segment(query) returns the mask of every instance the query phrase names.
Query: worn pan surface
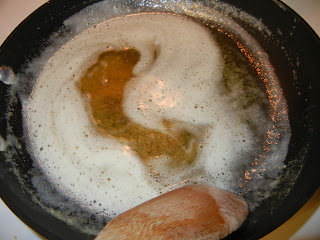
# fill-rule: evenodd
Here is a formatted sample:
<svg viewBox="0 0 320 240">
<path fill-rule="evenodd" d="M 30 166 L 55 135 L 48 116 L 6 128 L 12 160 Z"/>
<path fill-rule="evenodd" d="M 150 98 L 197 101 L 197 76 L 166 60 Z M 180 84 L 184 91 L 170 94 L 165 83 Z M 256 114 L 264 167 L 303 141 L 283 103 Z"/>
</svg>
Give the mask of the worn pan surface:
<svg viewBox="0 0 320 240">
<path fill-rule="evenodd" d="M 252 212 L 242 228 L 228 237 L 228 239 L 257 239 L 267 234 L 287 220 L 308 200 L 320 184 L 320 165 L 319 130 L 320 92 L 319 83 L 320 75 L 319 71 L 320 61 L 320 40 L 306 22 L 290 9 L 280 2 L 268 0 L 252 0 L 246 1 L 224 0 L 224 2 L 234 5 L 238 8 L 261 20 L 267 26 L 272 34 L 267 38 L 260 33 L 250 28 L 246 22 L 238 21 L 260 44 L 268 54 L 271 62 L 279 78 L 287 100 L 289 109 L 289 115 L 292 133 L 288 154 L 286 160 L 287 167 L 283 174 L 283 180 L 276 191 L 280 193 L 274 195 Z M 15 149 L 14 161 L 8 161 L 6 153 L 0 151 L 0 191 L 1 197 L 17 216 L 34 229 L 44 236 L 50 239 L 92 239 L 94 235 L 81 232 L 74 227 L 55 217 L 41 207 L 35 202 L 31 191 L 27 190 L 32 188 L 28 173 L 33 166 L 31 158 L 25 148 L 22 123 L 21 106 L 18 101 L 15 105 L 12 116 L 8 120 L 5 115 L 9 104 L 7 97 L 10 86 L 0 83 L 0 134 L 5 140 L 8 133 L 7 124 L 13 125 L 12 133 L 21 141 L 22 149 Z M 25 67 L 25 63 L 38 55 L 49 44 L 48 40 L 52 34 L 62 28 L 64 20 L 88 6 L 100 0 L 89 0 L 85 1 L 73 0 L 54 0 L 44 5 L 27 18 L 8 38 L 0 48 L 0 66 L 10 66 L 16 74 Z M 216 1 L 204 1 L 206 5 L 213 6 Z M 94 219 L 86 219 L 86 221 L 94 221 Z M 292 182 L 288 180 L 296 177 Z M 17 172 L 21 179 L 17 178 Z"/>
</svg>

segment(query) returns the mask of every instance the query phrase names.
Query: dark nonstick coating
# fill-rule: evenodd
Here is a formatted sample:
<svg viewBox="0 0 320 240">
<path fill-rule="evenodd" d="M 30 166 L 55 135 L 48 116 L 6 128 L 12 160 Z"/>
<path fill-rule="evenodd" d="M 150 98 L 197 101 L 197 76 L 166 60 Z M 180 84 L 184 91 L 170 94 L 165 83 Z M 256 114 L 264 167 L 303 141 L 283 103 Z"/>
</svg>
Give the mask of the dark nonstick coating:
<svg viewBox="0 0 320 240">
<path fill-rule="evenodd" d="M 292 136 L 286 161 L 287 168 L 284 172 L 282 182 L 276 191 L 278 192 L 250 214 L 248 219 L 239 230 L 227 237 L 227 239 L 257 239 L 269 233 L 288 219 L 306 202 L 320 185 L 320 163 L 319 159 L 320 153 L 319 140 L 319 132 L 320 90 L 319 86 L 320 76 L 319 70 L 320 64 L 320 40 L 310 27 L 295 13 L 280 2 L 268 0 L 250 0 L 244 1 L 232 0 L 223 1 L 234 5 L 260 20 L 268 27 L 272 34 L 267 38 L 249 27 L 245 22 L 238 21 L 245 29 L 255 37 L 268 54 L 282 85 L 288 104 Z M 80 1 L 76 0 L 55 0 L 42 6 L 24 21 L 8 38 L 0 48 L 0 66 L 4 65 L 11 66 L 15 73 L 23 69 L 27 61 L 39 55 L 41 51 L 47 46 L 49 37 L 63 26 L 63 21 L 87 6 L 99 1 L 95 0 Z M 32 161 L 26 150 L 16 150 L 16 169 L 21 172 L 25 183 L 24 188 L 12 170 L 12 165 L 6 160 L 4 152 L 0 152 L 0 194 L 2 199 L 12 210 L 16 215 L 32 228 L 49 239 L 93 239 L 94 236 L 82 233 L 53 216 L 33 201 L 32 193 L 25 191 L 25 186 L 32 186 L 27 173 L 32 167 Z M 4 114 L 8 107 L 7 95 L 9 86 L 0 82 L 0 134 L 5 140 L 7 135 L 7 120 Z M 23 147 L 23 143 L 21 107 L 18 103 L 12 116 L 9 120 L 13 132 L 20 140 Z M 297 175 L 297 179 L 292 183 L 287 180 Z M 207 6 L 215 2 L 206 1 Z M 286 193 L 284 189 L 290 189 Z"/>
</svg>

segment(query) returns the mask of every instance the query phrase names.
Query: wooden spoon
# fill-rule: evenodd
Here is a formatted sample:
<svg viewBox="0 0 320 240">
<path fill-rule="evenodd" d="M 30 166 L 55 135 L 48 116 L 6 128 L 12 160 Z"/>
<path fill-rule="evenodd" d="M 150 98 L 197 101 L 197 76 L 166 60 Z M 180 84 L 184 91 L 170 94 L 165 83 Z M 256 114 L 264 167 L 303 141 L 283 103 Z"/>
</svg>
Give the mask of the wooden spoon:
<svg viewBox="0 0 320 240">
<path fill-rule="evenodd" d="M 121 214 L 109 222 L 96 238 L 95 240 L 120 240 L 124 239 L 137 240 L 154 240 L 167 239 L 178 240 L 221 239 L 234 231 L 240 227 L 248 215 L 248 206 L 243 198 L 225 190 L 216 187 L 204 185 L 190 185 L 174 190 L 144 203 Z"/>
</svg>

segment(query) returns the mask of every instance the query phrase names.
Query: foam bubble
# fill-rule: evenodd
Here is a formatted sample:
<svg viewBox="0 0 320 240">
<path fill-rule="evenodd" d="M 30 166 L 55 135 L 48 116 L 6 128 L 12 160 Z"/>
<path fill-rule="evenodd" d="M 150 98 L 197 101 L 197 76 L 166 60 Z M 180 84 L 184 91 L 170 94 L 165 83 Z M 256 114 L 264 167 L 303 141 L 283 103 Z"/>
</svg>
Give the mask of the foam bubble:
<svg viewBox="0 0 320 240">
<path fill-rule="evenodd" d="M 1 66 L 0 69 L 0 81 L 8 85 L 13 85 L 17 84 L 18 80 L 15 74 L 11 68 L 6 66 Z"/>
</svg>

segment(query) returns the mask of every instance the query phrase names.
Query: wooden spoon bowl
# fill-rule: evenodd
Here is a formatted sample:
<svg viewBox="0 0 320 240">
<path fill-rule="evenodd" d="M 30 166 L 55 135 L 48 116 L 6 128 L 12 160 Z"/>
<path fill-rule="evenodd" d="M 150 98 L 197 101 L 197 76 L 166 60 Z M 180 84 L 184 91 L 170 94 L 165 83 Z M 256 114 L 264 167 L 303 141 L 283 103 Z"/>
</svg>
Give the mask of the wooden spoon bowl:
<svg viewBox="0 0 320 240">
<path fill-rule="evenodd" d="M 243 198 L 225 190 L 216 187 L 204 185 L 190 185 L 169 192 L 146 202 L 123 213 L 111 220 L 96 238 L 96 240 L 119 240 L 123 239 L 138 240 L 149 239 L 147 240 L 158 239 L 190 240 L 207 239 L 221 239 L 239 228 L 247 217 L 248 213 L 248 208 L 247 204 Z"/>
</svg>

